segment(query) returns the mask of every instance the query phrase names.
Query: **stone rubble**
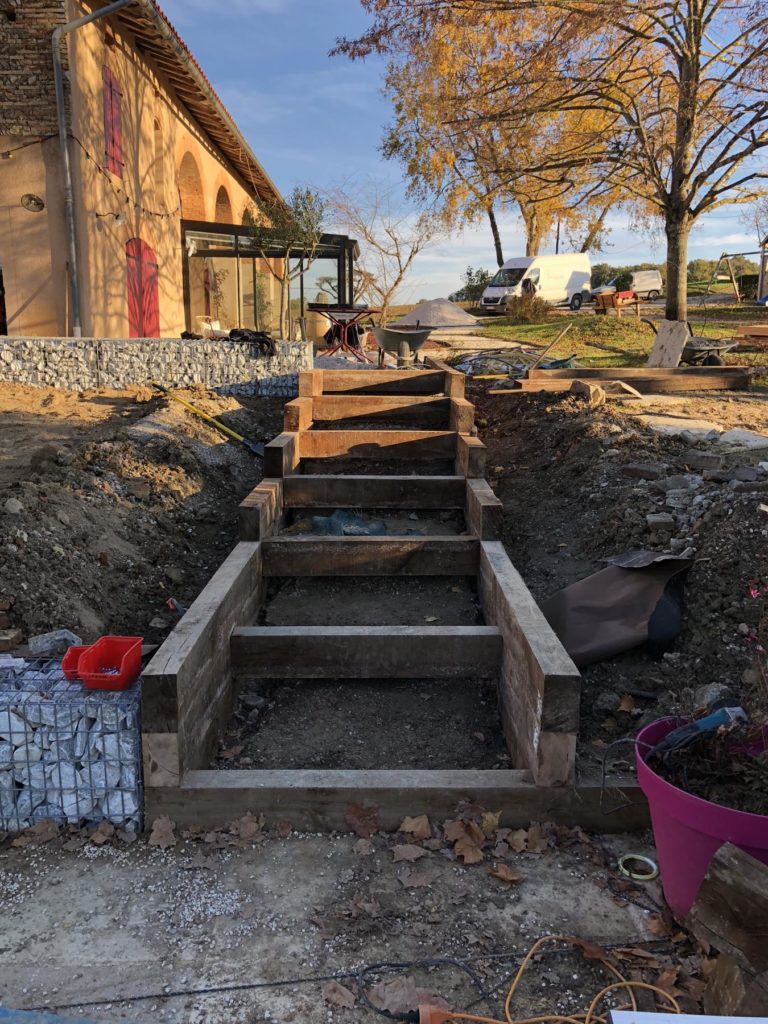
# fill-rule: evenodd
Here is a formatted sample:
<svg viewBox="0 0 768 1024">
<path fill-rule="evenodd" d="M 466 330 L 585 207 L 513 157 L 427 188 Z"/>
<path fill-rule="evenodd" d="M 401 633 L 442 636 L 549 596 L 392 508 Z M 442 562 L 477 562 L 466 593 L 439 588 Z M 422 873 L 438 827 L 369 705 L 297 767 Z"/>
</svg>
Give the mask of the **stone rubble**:
<svg viewBox="0 0 768 1024">
<path fill-rule="evenodd" d="M 21 667 L 0 662 L 0 829 L 16 833 L 43 819 L 70 824 L 107 822 L 140 829 L 142 804 L 140 764 L 139 702 L 138 684 L 128 691 L 92 691 L 64 678 L 59 661 L 29 660 Z"/>
</svg>

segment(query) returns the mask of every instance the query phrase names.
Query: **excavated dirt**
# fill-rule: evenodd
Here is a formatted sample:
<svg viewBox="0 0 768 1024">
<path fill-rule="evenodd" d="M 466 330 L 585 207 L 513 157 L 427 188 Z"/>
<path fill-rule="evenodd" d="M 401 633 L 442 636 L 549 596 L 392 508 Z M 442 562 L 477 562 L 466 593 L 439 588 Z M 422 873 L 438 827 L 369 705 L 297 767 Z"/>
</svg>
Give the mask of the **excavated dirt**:
<svg viewBox="0 0 768 1024">
<path fill-rule="evenodd" d="M 3 614 L 27 636 L 67 627 L 88 642 L 105 633 L 140 634 L 153 643 L 161 640 L 177 619 L 165 602 L 170 598 L 188 606 L 236 541 L 236 505 L 261 476 L 261 462 L 174 403 L 156 399 L 147 388 L 79 393 L 1 385 L 0 478 L 0 601 L 12 606 Z M 191 401 L 249 437 L 271 437 L 281 429 L 282 401 L 261 399 L 237 401 L 199 388 L 183 393 Z"/>
<path fill-rule="evenodd" d="M 764 664 L 766 609 L 768 516 L 758 508 L 766 498 L 768 478 L 758 464 L 768 456 L 763 449 L 735 451 L 706 442 L 657 434 L 614 403 L 590 410 L 584 400 L 572 396 L 542 395 L 493 398 L 476 386 L 467 396 L 478 405 L 480 435 L 488 447 L 488 478 L 505 506 L 503 540 L 512 559 L 538 601 L 603 567 L 605 559 L 632 549 L 689 552 L 696 561 L 687 577 L 684 626 L 672 650 L 657 661 L 642 647 L 584 669 L 579 768 L 584 776 L 598 773 L 608 744 L 636 733 L 641 726 L 667 714 L 690 711 L 721 693 L 713 684 L 729 687 L 755 714 L 764 714 L 768 701 Z M 714 416 L 726 427 L 749 423 L 752 429 L 768 431 L 765 400 L 758 394 L 752 402 L 748 396 L 703 396 L 701 415 Z M 750 469 L 753 481 L 714 482 L 687 464 L 690 451 L 724 453 L 724 467 Z M 689 474 L 681 495 L 664 492 L 663 482 L 628 476 L 626 467 L 637 462 L 664 464 L 678 489 L 681 475 Z M 676 525 L 671 533 L 653 532 L 646 523 L 647 513 L 673 512 Z M 611 750 L 609 760 L 621 770 L 632 759 L 629 745 Z M 689 415 L 699 415 L 696 396 L 684 403 Z"/>
</svg>

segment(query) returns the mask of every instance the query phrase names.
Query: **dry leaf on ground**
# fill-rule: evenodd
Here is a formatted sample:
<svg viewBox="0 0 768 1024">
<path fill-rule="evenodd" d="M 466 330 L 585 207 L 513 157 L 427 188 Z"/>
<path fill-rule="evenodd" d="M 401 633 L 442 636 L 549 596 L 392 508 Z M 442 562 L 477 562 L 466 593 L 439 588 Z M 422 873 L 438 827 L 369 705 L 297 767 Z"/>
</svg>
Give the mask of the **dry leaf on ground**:
<svg viewBox="0 0 768 1024">
<path fill-rule="evenodd" d="M 481 825 L 483 832 L 487 838 L 491 838 L 499 826 L 499 822 L 502 812 L 500 811 L 495 813 L 491 812 L 485 812 L 482 814 Z"/>
<path fill-rule="evenodd" d="M 414 871 L 406 872 L 398 876 L 400 883 L 406 888 L 420 888 L 430 886 L 437 876 L 437 871 L 428 869 L 421 871 Z"/>
<path fill-rule="evenodd" d="M 379 808 L 375 805 L 366 806 L 361 803 L 349 805 L 345 814 L 345 821 L 360 838 L 368 838 L 379 830 Z"/>
<path fill-rule="evenodd" d="M 506 883 L 513 884 L 517 884 L 525 877 L 515 870 L 507 865 L 501 863 L 493 866 L 491 871 L 491 875 Z"/>
<path fill-rule="evenodd" d="M 292 831 L 292 827 L 290 823 L 286 821 L 280 821 L 277 826 L 277 832 L 279 837 L 284 839 L 290 835 Z"/>
<path fill-rule="evenodd" d="M 201 849 L 197 849 L 193 855 L 188 865 L 184 865 L 186 870 L 194 870 L 199 869 L 212 870 L 212 862 L 213 858 L 207 858 Z"/>
<path fill-rule="evenodd" d="M 635 699 L 629 694 L 624 694 L 621 698 L 620 704 L 618 710 L 622 712 L 632 712 L 635 708 Z"/>
<path fill-rule="evenodd" d="M 262 816 L 256 817 L 250 812 L 248 812 L 235 822 L 231 829 L 232 833 L 245 840 L 253 839 L 261 831 L 264 821 Z"/>
<path fill-rule="evenodd" d="M 443 823 L 443 829 L 445 837 L 448 841 L 454 842 L 466 837 L 465 822 L 457 820 L 448 820 Z"/>
<path fill-rule="evenodd" d="M 544 835 L 541 825 L 537 823 L 532 823 L 528 830 L 527 843 L 527 850 L 531 853 L 542 853 L 546 851 L 548 847 L 547 839 Z"/>
<path fill-rule="evenodd" d="M 356 1001 L 356 997 L 353 992 L 336 981 L 332 980 L 323 984 L 322 989 L 322 994 L 325 1001 L 329 1005 L 346 1008 L 350 1008 L 354 1007 Z"/>
<path fill-rule="evenodd" d="M 397 976 L 391 980 L 379 982 L 370 989 L 369 996 L 371 1003 L 378 1008 L 391 1014 L 402 1014 L 417 1009 L 420 1004 L 428 1004 L 448 1009 L 448 1004 L 438 995 L 431 991 L 418 988 L 414 978 L 409 975 L 404 976 Z"/>
<path fill-rule="evenodd" d="M 158 818 L 153 822 L 152 829 L 147 845 L 156 846 L 162 849 L 167 849 L 176 845 L 177 839 L 174 830 L 174 822 L 167 816 L 163 816 Z"/>
<path fill-rule="evenodd" d="M 114 837 L 116 832 L 115 827 L 111 822 L 105 821 L 101 821 L 90 837 L 90 841 L 96 845 L 102 845 Z"/>
<path fill-rule="evenodd" d="M 454 851 L 458 857 L 460 857 L 465 865 L 477 863 L 481 862 L 485 858 L 481 849 L 470 837 L 465 837 L 456 842 L 454 847 Z"/>
<path fill-rule="evenodd" d="M 420 847 L 412 844 L 400 844 L 393 848 L 393 862 L 406 861 L 411 862 L 427 855 L 426 851 Z"/>
<path fill-rule="evenodd" d="M 424 814 L 416 817 L 405 817 L 401 823 L 398 830 L 409 835 L 417 841 L 430 839 L 432 834 L 431 826 L 427 815 Z"/>
<path fill-rule="evenodd" d="M 243 745 L 238 745 L 221 751 L 220 758 L 224 760 L 232 760 L 238 756 L 243 750 Z"/>
<path fill-rule="evenodd" d="M 600 945 L 589 940 L 573 937 L 572 941 L 575 946 L 580 949 L 583 955 L 586 959 L 605 960 L 609 960 L 610 958 L 608 951 Z"/>
<path fill-rule="evenodd" d="M 525 829 L 519 829 L 511 832 L 506 840 L 512 850 L 517 853 L 525 851 L 527 847 L 528 835 L 528 831 Z"/>
<path fill-rule="evenodd" d="M 370 840 L 361 838 L 354 843 L 353 848 L 354 853 L 361 856 L 368 856 L 374 854 L 374 847 Z"/>
</svg>

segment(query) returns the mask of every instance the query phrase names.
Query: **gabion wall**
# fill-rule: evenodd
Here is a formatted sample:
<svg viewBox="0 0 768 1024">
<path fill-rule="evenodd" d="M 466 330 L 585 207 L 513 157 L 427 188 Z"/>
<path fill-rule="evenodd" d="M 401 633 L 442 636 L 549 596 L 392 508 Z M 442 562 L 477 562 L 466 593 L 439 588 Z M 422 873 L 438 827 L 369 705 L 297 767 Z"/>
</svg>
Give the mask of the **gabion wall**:
<svg viewBox="0 0 768 1024">
<path fill-rule="evenodd" d="M 226 392 L 237 392 L 258 395 L 292 396 L 297 394 L 297 372 L 313 369 L 313 350 L 311 342 L 278 341 L 276 355 L 263 357 L 257 346 L 229 341 L 166 339 L 88 339 L 0 337 L 0 381 L 77 390 L 105 387 L 118 388 L 130 385 L 142 385 L 153 379 L 169 386 L 181 387 L 199 383 Z"/>
<path fill-rule="evenodd" d="M 106 821 L 140 830 L 143 801 L 141 778 L 140 719 L 140 692 L 138 682 L 129 691 L 87 691 L 79 681 L 66 681 L 58 661 L 12 659 L 9 664 L 0 659 L 0 830 L 18 832 L 43 819 L 72 824 Z"/>
</svg>

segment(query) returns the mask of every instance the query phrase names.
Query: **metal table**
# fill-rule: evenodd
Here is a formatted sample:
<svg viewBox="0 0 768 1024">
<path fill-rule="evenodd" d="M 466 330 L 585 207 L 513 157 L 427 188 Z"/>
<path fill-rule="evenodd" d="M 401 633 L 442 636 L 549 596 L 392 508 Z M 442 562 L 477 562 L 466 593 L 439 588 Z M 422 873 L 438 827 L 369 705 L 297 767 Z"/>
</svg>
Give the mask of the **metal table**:
<svg viewBox="0 0 768 1024">
<path fill-rule="evenodd" d="M 381 311 L 365 306 L 349 306 L 327 305 L 319 303 L 310 303 L 306 306 L 310 311 L 319 313 L 326 317 L 332 326 L 337 327 L 339 331 L 339 339 L 323 351 L 318 353 L 319 356 L 330 356 L 340 350 L 352 354 L 359 362 L 374 362 L 362 351 L 362 345 L 356 346 L 349 342 L 349 328 L 356 325 L 366 316 Z"/>
</svg>

